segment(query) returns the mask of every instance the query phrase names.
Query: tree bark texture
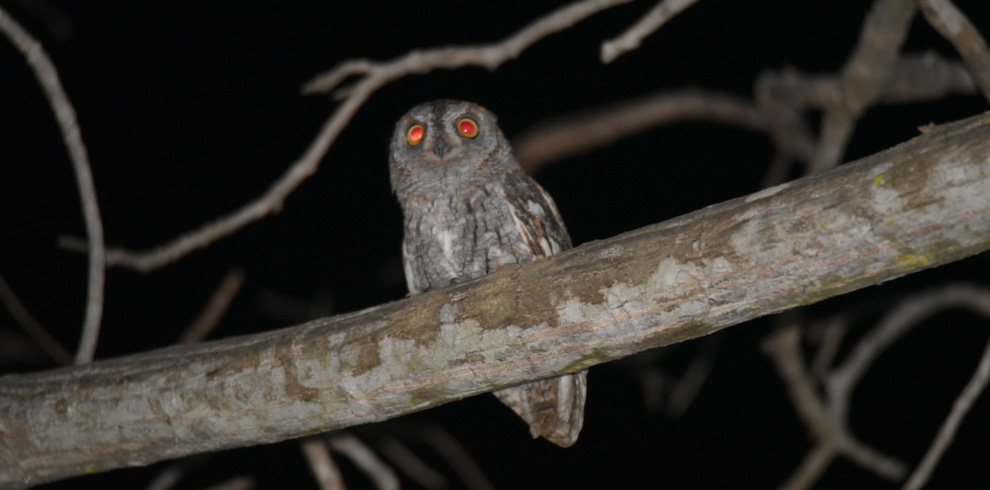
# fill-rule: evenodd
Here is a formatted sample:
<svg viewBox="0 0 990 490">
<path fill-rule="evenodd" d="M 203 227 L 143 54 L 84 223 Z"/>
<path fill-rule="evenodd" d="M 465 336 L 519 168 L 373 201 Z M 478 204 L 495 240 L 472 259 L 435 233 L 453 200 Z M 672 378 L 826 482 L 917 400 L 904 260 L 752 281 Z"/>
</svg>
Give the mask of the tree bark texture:
<svg viewBox="0 0 990 490">
<path fill-rule="evenodd" d="M 583 369 L 644 350 L 702 336 L 740 322 L 820 300 L 976 254 L 990 248 L 990 113 L 926 130 L 921 136 L 887 151 L 832 170 L 709 207 L 669 221 L 580 246 L 564 254 L 393 303 L 267 333 L 159 350 L 67 369 L 0 377 L 0 488 L 18 488 L 50 480 L 226 448 L 272 442 L 390 418 L 514 384 Z"/>
</svg>

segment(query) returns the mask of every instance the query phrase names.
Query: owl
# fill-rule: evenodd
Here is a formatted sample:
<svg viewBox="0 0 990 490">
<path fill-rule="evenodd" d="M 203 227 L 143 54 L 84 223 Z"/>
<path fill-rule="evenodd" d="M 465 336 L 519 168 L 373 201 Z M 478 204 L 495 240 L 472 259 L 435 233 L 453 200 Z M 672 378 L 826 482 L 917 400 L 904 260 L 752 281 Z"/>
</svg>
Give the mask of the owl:
<svg viewBox="0 0 990 490">
<path fill-rule="evenodd" d="M 406 279 L 410 293 L 415 294 L 486 275 L 512 264 L 521 264 L 553 255 L 571 247 L 571 242 L 554 202 L 542 188 L 522 171 L 492 113 L 473 103 L 449 100 L 438 100 L 414 107 L 397 122 L 390 146 L 390 173 L 392 187 L 403 210 L 405 230 L 402 251 Z M 582 425 L 586 392 L 586 370 L 578 373 L 527 383 L 499 391 L 494 394 L 528 423 L 533 437 L 543 437 L 564 448 L 576 442 Z"/>
</svg>

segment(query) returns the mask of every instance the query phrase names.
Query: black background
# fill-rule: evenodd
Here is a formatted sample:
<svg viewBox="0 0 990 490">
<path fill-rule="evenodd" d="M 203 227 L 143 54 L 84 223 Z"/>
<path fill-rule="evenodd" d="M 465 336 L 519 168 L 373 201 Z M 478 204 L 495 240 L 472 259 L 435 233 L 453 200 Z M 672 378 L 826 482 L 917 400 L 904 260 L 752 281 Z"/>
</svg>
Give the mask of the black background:
<svg viewBox="0 0 990 490">
<path fill-rule="evenodd" d="M 388 185 L 387 145 L 395 120 L 413 105 L 437 98 L 471 99 L 491 109 L 510 138 L 546 118 L 665 90 L 696 86 L 749 98 L 758 73 L 791 65 L 808 73 L 838 72 L 854 46 L 869 2 L 704 0 L 609 66 L 598 61 L 600 41 L 616 36 L 653 5 L 642 1 L 601 13 L 540 43 L 496 71 L 467 68 L 404 78 L 376 92 L 330 149 L 318 172 L 289 197 L 282 211 L 149 275 L 117 269 L 108 272 L 105 314 L 97 358 L 113 357 L 173 344 L 231 267 L 245 270 L 246 284 L 211 338 L 270 330 L 320 315 L 353 311 L 405 296 L 400 259 L 401 214 Z M 337 104 L 326 96 L 299 96 L 301 83 L 349 58 L 391 59 L 414 48 L 493 42 L 554 8 L 547 2 L 428 2 L 90 2 L 6 0 L 2 4 L 44 43 L 77 110 L 92 166 L 108 244 L 140 249 L 154 246 L 237 208 L 262 193 L 301 153 Z M 578 445 L 566 450 L 530 438 L 523 424 L 489 395 L 477 397 L 354 431 L 373 446 L 386 434 L 398 437 L 460 485 L 450 468 L 419 437 L 422 427 L 444 427 L 462 443 L 498 488 L 570 488 L 652 486 L 671 488 L 777 487 L 801 461 L 811 442 L 760 344 L 776 322 L 767 317 L 712 335 L 720 347 L 712 375 L 685 416 L 673 420 L 646 407 L 640 380 L 645 369 L 680 374 L 704 344 L 698 340 L 592 369 L 585 427 Z M 764 134 L 710 124 L 687 123 L 659 128 L 544 168 L 535 176 L 555 198 L 576 244 L 608 237 L 758 190 L 774 149 Z M 0 272 L 34 315 L 69 349 L 76 347 L 85 303 L 86 257 L 56 248 L 57 236 L 85 236 L 74 175 L 51 110 L 18 51 L 0 41 Z M 980 358 L 988 327 L 968 312 L 947 312 L 930 319 L 882 356 L 856 390 L 850 415 L 853 432 L 870 445 L 915 466 Z M 200 459 L 178 488 L 200 488 L 242 474 L 256 478 L 260 488 L 316 488 L 296 442 L 227 451 Z M 904 295 L 957 281 L 986 283 L 986 254 L 808 307 L 803 314 L 812 321 L 845 310 L 857 319 L 845 349 Z M 915 136 L 919 125 L 952 121 L 984 111 L 988 104 L 978 96 L 953 96 L 934 102 L 872 108 L 859 123 L 844 161 L 874 153 Z M 934 475 L 930 488 L 986 487 L 990 402 L 984 393 Z M 7 311 L 0 312 L 3 373 L 51 368 L 53 364 L 23 340 Z M 147 468 L 121 470 L 51 484 L 45 488 L 141 488 L 170 461 Z M 898 488 L 840 458 L 830 466 L 817 488 Z M 934 50 L 955 58 L 954 50 L 918 16 L 904 51 Z M 990 33 L 990 3 L 981 0 L 957 1 L 985 35 Z M 352 489 L 371 484 L 346 460 L 337 458 Z"/>
</svg>

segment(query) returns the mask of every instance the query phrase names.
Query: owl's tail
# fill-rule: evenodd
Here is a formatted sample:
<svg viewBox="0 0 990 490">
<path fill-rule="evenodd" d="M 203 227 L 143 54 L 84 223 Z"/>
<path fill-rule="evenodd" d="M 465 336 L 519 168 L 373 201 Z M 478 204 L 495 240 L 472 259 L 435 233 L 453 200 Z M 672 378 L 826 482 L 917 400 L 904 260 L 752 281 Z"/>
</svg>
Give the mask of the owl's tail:
<svg viewBox="0 0 990 490">
<path fill-rule="evenodd" d="M 587 390 L 587 370 L 582 372 L 527 383 L 498 391 L 494 393 L 502 402 L 511 408 L 528 423 L 533 437 L 543 437 L 560 447 L 569 447 L 576 442 L 583 424 L 585 402 Z"/>
</svg>

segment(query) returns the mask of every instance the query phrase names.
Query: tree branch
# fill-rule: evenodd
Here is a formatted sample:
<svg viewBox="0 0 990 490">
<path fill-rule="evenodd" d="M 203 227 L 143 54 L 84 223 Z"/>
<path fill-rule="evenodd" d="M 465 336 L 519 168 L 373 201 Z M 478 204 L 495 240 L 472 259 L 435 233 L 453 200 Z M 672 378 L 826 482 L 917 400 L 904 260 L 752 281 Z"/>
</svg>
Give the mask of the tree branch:
<svg viewBox="0 0 990 490">
<path fill-rule="evenodd" d="M 105 274 L 105 248 L 102 223 L 87 151 L 82 139 L 75 111 L 61 84 L 57 70 L 40 43 L 5 11 L 0 7 L 0 30 L 23 54 L 45 93 L 55 115 L 70 157 L 77 180 L 88 242 L 89 264 L 87 299 L 82 333 L 75 359 L 75 364 L 84 364 L 92 361 L 96 350 L 103 310 Z"/>
<path fill-rule="evenodd" d="M 14 488 L 84 473 L 145 464 L 189 454 L 276 441 L 386 419 L 523 382 L 582 369 L 651 348 L 695 338 L 750 319 L 807 304 L 979 253 L 990 247 L 990 113 L 934 128 L 909 142 L 860 161 L 605 240 L 589 243 L 560 255 L 389 304 L 267 333 L 166 349 L 56 371 L 0 377 L 0 488 Z"/>
<path fill-rule="evenodd" d="M 195 250 L 201 248 L 281 209 L 286 199 L 304 181 L 316 171 L 321 160 L 352 118 L 376 90 L 393 81 L 411 74 L 421 74 L 444 68 L 450 69 L 467 66 L 482 66 L 491 70 L 516 57 L 542 38 L 565 29 L 603 10 L 632 1 L 628 0 L 583 0 L 559 8 L 536 20 L 500 42 L 477 46 L 457 46 L 413 51 L 387 62 L 376 62 L 364 59 L 347 61 L 336 68 L 311 80 L 302 90 L 306 93 L 318 93 L 332 90 L 350 76 L 362 76 L 360 81 L 351 86 L 338 90 L 337 95 L 345 100 L 325 123 L 303 155 L 261 195 L 233 212 L 209 222 L 166 243 L 144 251 L 135 251 L 111 246 L 106 252 L 107 266 L 127 267 L 143 272 L 151 271 L 175 261 Z M 86 247 L 70 237 L 64 237 L 59 244 L 66 249 L 81 250 Z"/>
<path fill-rule="evenodd" d="M 917 5 L 928 22 L 934 28 L 944 37 L 951 42 L 968 66 L 976 82 L 986 99 L 990 102 L 990 49 L 979 32 L 964 14 L 949 0 L 916 0 Z"/>
</svg>

